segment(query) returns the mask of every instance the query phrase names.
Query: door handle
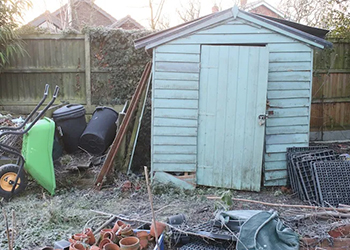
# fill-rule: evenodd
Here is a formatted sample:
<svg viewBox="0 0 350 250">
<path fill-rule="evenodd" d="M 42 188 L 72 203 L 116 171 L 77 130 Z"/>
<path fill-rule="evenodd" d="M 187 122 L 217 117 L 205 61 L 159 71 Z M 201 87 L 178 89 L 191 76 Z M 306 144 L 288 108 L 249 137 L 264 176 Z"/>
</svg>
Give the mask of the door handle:
<svg viewBox="0 0 350 250">
<path fill-rule="evenodd" d="M 266 122 L 267 117 L 268 119 L 268 114 L 264 114 L 266 115 L 259 115 L 258 118 L 260 127 L 261 126 L 263 126 Z"/>
</svg>

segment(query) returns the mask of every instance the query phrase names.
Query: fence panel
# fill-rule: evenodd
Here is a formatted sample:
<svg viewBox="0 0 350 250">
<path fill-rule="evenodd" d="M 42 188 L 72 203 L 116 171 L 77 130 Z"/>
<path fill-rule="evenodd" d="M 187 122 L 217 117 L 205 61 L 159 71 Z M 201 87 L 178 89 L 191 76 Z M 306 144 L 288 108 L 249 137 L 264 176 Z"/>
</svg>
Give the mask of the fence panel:
<svg viewBox="0 0 350 250">
<path fill-rule="evenodd" d="M 47 82 L 51 87 L 52 92 L 56 84 L 61 88 L 60 93 L 60 100 L 63 101 L 86 104 L 85 60 L 85 56 L 84 35 L 72 35 L 68 36 L 56 35 L 39 35 L 24 37 L 25 47 L 26 53 L 22 56 L 18 56 L 13 59 L 8 67 L 1 72 L 0 83 L 0 106 L 33 106 L 41 99 L 43 92 L 44 86 Z"/>
</svg>

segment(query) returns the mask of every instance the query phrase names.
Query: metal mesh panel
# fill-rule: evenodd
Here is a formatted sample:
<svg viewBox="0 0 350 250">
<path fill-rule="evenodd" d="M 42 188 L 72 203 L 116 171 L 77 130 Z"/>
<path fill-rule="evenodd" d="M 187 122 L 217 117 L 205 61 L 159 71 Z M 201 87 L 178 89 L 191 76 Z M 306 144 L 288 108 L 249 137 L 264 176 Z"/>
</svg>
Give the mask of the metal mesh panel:
<svg viewBox="0 0 350 250">
<path fill-rule="evenodd" d="M 337 206 L 341 203 L 350 205 L 350 175 L 347 173 L 350 173 L 350 161 L 335 161 L 333 162 L 317 162 L 313 163 L 313 169 L 321 202 L 324 207 L 329 204 L 332 206 Z"/>
</svg>

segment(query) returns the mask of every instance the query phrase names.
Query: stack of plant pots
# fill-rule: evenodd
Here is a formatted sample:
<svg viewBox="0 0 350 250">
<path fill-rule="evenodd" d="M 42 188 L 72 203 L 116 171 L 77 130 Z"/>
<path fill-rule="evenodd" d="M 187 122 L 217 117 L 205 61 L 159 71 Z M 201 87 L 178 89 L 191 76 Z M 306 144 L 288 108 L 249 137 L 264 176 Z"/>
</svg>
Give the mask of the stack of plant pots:
<svg viewBox="0 0 350 250">
<path fill-rule="evenodd" d="M 130 225 L 119 220 L 114 224 L 113 228 L 106 228 L 101 230 L 99 239 L 97 241 L 90 227 L 81 233 L 74 234 L 70 240 L 69 238 L 70 245 L 69 250 L 134 250 L 147 249 L 149 243 L 153 241 L 157 238 L 155 232 L 154 227 L 152 224 L 150 231 L 134 231 Z M 156 222 L 156 230 L 159 237 L 165 229 L 166 225 L 160 222 Z"/>
</svg>

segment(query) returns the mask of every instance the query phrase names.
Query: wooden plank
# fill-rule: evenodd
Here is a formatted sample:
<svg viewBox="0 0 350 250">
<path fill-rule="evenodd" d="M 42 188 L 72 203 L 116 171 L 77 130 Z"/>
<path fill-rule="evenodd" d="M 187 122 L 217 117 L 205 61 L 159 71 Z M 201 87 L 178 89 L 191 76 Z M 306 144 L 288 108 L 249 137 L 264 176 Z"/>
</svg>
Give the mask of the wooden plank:
<svg viewBox="0 0 350 250">
<path fill-rule="evenodd" d="M 270 63 L 279 62 L 310 62 L 311 60 L 311 51 L 309 52 L 271 52 L 270 54 L 269 61 Z M 309 65 L 305 68 L 306 70 L 310 69 L 310 65 Z"/>
<path fill-rule="evenodd" d="M 177 53 L 182 54 L 186 53 L 195 54 L 200 54 L 200 45 L 187 45 L 185 51 L 183 45 L 177 45 L 165 44 L 158 47 L 156 47 L 156 53 Z"/>
<path fill-rule="evenodd" d="M 185 99 L 190 100 L 194 100 L 198 99 L 198 91 L 196 90 L 163 90 L 155 89 L 154 93 L 153 91 L 154 98 L 158 98 L 175 99 L 180 100 Z"/>
<path fill-rule="evenodd" d="M 292 42 L 290 43 L 270 43 L 266 46 L 269 48 L 269 51 L 278 52 L 309 52 L 313 49 L 308 46 L 302 43 L 298 42 Z"/>
<path fill-rule="evenodd" d="M 308 98 L 310 95 L 310 90 L 279 90 L 273 91 L 275 90 L 271 90 L 266 94 L 268 94 L 268 98 L 269 100 L 273 99 L 292 98 Z"/>
<path fill-rule="evenodd" d="M 282 144 L 301 143 L 307 143 L 308 141 L 308 133 L 304 134 L 293 134 L 275 135 L 266 135 L 266 140 L 265 138 L 266 145 L 275 144 Z"/>
<path fill-rule="evenodd" d="M 155 77 L 155 80 L 179 80 L 192 81 L 194 80 L 198 81 L 199 79 L 199 74 L 197 73 L 185 73 L 167 72 L 157 72 L 154 77 Z"/>
<path fill-rule="evenodd" d="M 178 146 L 182 145 L 186 146 L 187 145 L 197 145 L 197 139 L 196 137 L 184 136 L 154 136 L 153 139 L 153 144 L 156 145 L 178 145 Z"/>
<path fill-rule="evenodd" d="M 184 163 L 191 164 L 195 164 L 196 162 L 197 155 L 195 154 L 155 154 L 153 158 L 153 162 L 156 163 L 175 163 L 173 164 L 180 163 L 178 164 Z"/>
<path fill-rule="evenodd" d="M 278 179 L 274 180 L 264 181 L 264 186 L 286 186 L 287 184 L 287 178 L 282 178 L 284 179 Z"/>
<path fill-rule="evenodd" d="M 268 127 L 279 126 L 285 126 L 304 125 L 308 125 L 309 117 L 287 117 L 283 118 L 268 118 L 266 122 L 266 123 Z"/>
<path fill-rule="evenodd" d="M 98 176 L 97 177 L 95 182 L 95 186 L 97 189 L 101 189 L 104 177 L 110 170 L 112 166 L 115 157 L 121 144 L 123 138 L 125 134 L 129 123 L 134 112 L 143 90 L 146 86 L 146 83 L 151 74 L 152 64 L 148 63 L 146 66 L 141 78 L 139 85 L 138 85 L 134 94 L 131 100 L 130 105 L 124 118 L 121 126 L 107 154 L 107 156 Z"/>
<path fill-rule="evenodd" d="M 285 170 L 287 169 L 287 164 L 286 160 L 282 161 L 266 162 L 264 164 L 264 170 L 267 171 Z"/>
<path fill-rule="evenodd" d="M 194 73 L 192 72 L 199 73 L 199 63 L 175 62 L 157 62 L 155 68 L 156 71 L 161 72 L 165 71 L 166 72 L 186 72 Z"/>
<path fill-rule="evenodd" d="M 90 49 L 90 36 L 88 32 L 86 35 L 85 33 L 85 48 L 84 46 L 85 52 L 85 86 L 86 102 L 89 107 L 91 104 L 92 99 L 91 96 L 91 68 Z"/>
<path fill-rule="evenodd" d="M 282 161 L 286 161 L 286 153 L 273 153 L 269 154 L 265 154 L 264 157 L 265 162 L 269 162 Z"/>
<path fill-rule="evenodd" d="M 310 65 L 310 61 L 306 62 L 289 62 L 285 61 L 287 62 L 270 62 L 269 65 L 269 70 L 270 72 L 281 71 L 311 71 Z"/>
<path fill-rule="evenodd" d="M 158 108 L 154 110 L 154 117 L 165 118 L 172 118 L 189 119 L 193 119 L 197 120 L 198 116 L 198 110 L 194 109 L 168 109 Z"/>
<path fill-rule="evenodd" d="M 265 179 L 266 181 L 280 179 L 287 179 L 288 175 L 287 174 L 287 170 L 281 170 L 277 171 L 268 171 L 264 173 Z"/>
<path fill-rule="evenodd" d="M 197 120 L 191 119 L 170 118 L 164 118 L 154 117 L 154 126 L 160 126 L 165 127 L 163 126 L 176 127 L 197 127 Z"/>
<path fill-rule="evenodd" d="M 284 81 L 282 82 L 269 82 L 268 85 L 268 91 L 273 90 L 296 90 L 300 89 L 305 90 L 309 90 L 311 85 L 309 81 L 299 82 L 288 82 Z"/>
<path fill-rule="evenodd" d="M 172 108 L 176 109 L 180 108 L 189 109 L 197 109 L 198 107 L 198 100 L 190 100 L 182 99 L 184 100 L 168 99 L 155 99 L 153 103 L 154 108 Z"/>
<path fill-rule="evenodd" d="M 291 98 L 289 99 L 275 99 L 269 100 L 270 104 L 270 107 L 280 108 L 285 107 L 283 108 L 294 107 L 309 107 L 310 105 L 310 99 L 308 98 Z"/>
<path fill-rule="evenodd" d="M 260 28 L 256 26 L 252 26 L 247 24 L 222 24 L 215 27 L 213 27 L 201 30 L 196 33 L 197 34 L 210 34 L 217 35 L 236 34 L 272 34 L 274 33 L 270 30 L 264 28 Z"/>
<path fill-rule="evenodd" d="M 188 146 L 175 146 L 159 145 L 155 145 L 153 150 L 153 154 L 197 154 L 197 146 L 190 145 Z"/>
<path fill-rule="evenodd" d="M 270 115 L 269 114 L 269 118 L 276 118 L 289 117 L 293 117 L 308 116 L 309 114 L 309 109 L 308 107 L 304 107 L 298 108 L 299 107 L 295 108 L 270 108 L 268 109 L 269 113 L 271 111 L 274 113 Z"/>
<path fill-rule="evenodd" d="M 159 135 L 176 136 L 197 136 L 197 128 L 179 127 L 154 127 L 154 135 Z"/>
<path fill-rule="evenodd" d="M 69 35 L 63 34 L 38 34 L 34 35 L 23 35 L 21 38 L 24 40 L 84 40 L 85 36 L 80 34 L 74 34 Z"/>
<path fill-rule="evenodd" d="M 292 126 L 281 126 L 271 127 L 267 126 L 266 129 L 266 133 L 267 135 L 276 134 L 286 134 L 303 133 L 307 133 L 309 130 L 309 126 L 306 124 L 302 125 Z"/>
<path fill-rule="evenodd" d="M 181 164 L 176 163 L 178 164 L 165 163 L 167 164 L 161 163 L 153 163 L 153 172 L 158 171 L 177 172 L 195 172 L 196 170 L 196 164 L 189 164 L 187 163 Z"/>
<path fill-rule="evenodd" d="M 175 177 L 170 174 L 162 172 L 157 171 L 155 174 L 154 179 L 155 180 L 159 182 L 167 184 L 171 183 L 177 186 L 182 188 L 191 190 L 195 189 L 195 186 L 185 181 Z"/>
<path fill-rule="evenodd" d="M 155 80 L 154 83 L 154 89 L 174 89 L 193 90 L 198 90 L 199 86 L 197 85 L 199 85 L 198 81 L 194 80 L 195 81 L 188 81 L 182 80 L 184 81 L 170 80 Z"/>
<path fill-rule="evenodd" d="M 187 54 L 169 53 L 156 53 L 155 61 L 158 62 L 174 62 L 199 63 L 200 61 L 200 55 L 198 54 Z"/>
<path fill-rule="evenodd" d="M 268 78 L 269 82 L 279 82 L 284 81 L 288 82 L 293 81 L 299 82 L 298 81 L 304 82 L 305 81 L 311 81 L 310 72 L 306 71 L 294 71 L 292 72 L 269 72 Z"/>
<path fill-rule="evenodd" d="M 202 34 L 204 35 L 199 34 L 195 34 L 182 38 L 170 42 L 170 44 L 230 44 L 234 41 L 235 44 L 265 44 L 277 42 L 280 43 L 284 43 L 282 42 L 289 43 L 294 41 L 291 38 L 277 34 L 273 34 L 234 34 L 222 35 Z"/>
<path fill-rule="evenodd" d="M 266 153 L 277 153 L 286 152 L 286 149 L 290 147 L 307 147 L 308 145 L 308 143 L 293 143 L 295 144 L 290 144 L 272 145 L 266 145 Z"/>
</svg>

